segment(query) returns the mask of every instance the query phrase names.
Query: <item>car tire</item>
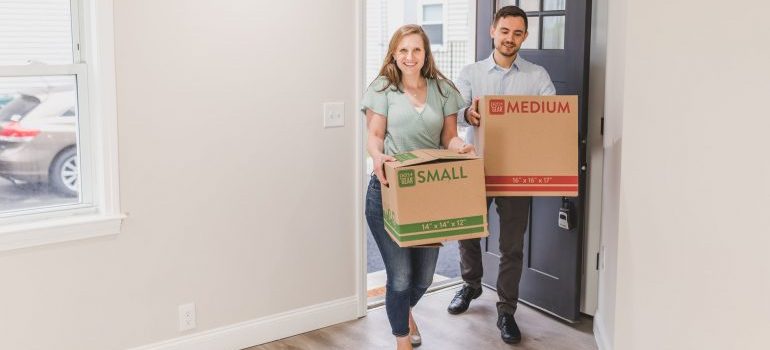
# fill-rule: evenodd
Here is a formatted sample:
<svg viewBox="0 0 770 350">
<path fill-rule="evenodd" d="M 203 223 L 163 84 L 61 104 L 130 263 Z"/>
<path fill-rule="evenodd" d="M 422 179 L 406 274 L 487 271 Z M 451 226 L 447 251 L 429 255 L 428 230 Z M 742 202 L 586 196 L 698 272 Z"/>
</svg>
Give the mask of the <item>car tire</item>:
<svg viewBox="0 0 770 350">
<path fill-rule="evenodd" d="M 69 147 L 60 152 L 54 159 L 49 170 L 49 183 L 53 191 L 57 192 L 64 195 L 73 197 L 78 195 L 79 183 L 79 174 L 77 152 L 76 147 Z"/>
</svg>

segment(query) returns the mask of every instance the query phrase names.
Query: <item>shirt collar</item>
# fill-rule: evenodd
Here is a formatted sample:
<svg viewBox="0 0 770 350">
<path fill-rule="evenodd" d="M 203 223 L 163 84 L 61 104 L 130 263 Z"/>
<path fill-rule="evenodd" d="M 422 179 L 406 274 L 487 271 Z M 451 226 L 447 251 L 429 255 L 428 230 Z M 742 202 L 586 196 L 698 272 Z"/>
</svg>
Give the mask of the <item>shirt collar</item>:
<svg viewBox="0 0 770 350">
<path fill-rule="evenodd" d="M 506 69 L 501 67 L 497 65 L 494 59 L 494 50 L 493 52 L 488 58 L 484 60 L 484 62 L 488 71 L 493 69 L 506 70 Z M 523 59 L 519 53 L 517 53 L 517 55 L 513 63 L 511 68 L 515 68 L 516 70 L 520 70 L 520 64 L 522 63 Z"/>
</svg>

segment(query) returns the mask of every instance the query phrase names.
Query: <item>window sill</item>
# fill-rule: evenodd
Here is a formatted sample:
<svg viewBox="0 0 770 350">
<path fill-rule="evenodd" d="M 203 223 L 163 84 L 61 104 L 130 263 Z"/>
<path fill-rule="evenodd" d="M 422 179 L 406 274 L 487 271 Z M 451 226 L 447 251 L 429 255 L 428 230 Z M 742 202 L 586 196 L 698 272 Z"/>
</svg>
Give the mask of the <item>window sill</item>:
<svg viewBox="0 0 770 350">
<path fill-rule="evenodd" d="M 127 216 L 120 214 L 94 214 L 72 217 L 52 219 L 38 222 L 6 225 L 0 228 L 0 252 L 30 247 L 71 241 L 95 237 L 119 234 L 123 219 Z"/>
</svg>

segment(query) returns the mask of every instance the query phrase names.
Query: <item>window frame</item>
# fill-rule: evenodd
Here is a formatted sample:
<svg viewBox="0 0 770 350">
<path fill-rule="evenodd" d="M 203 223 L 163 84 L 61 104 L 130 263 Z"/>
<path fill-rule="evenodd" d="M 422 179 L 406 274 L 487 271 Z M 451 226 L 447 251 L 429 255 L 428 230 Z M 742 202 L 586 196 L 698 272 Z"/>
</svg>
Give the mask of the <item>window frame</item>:
<svg viewBox="0 0 770 350">
<path fill-rule="evenodd" d="M 422 28 L 423 25 L 434 25 L 441 24 L 442 40 L 441 44 L 431 41 L 431 50 L 439 50 L 443 49 L 447 41 L 447 23 L 448 19 L 447 2 L 446 0 L 421 0 L 418 5 L 418 14 L 419 24 Z M 424 21 L 424 12 L 425 6 L 429 6 L 432 5 L 441 5 L 441 22 L 429 21 L 428 22 Z"/>
<path fill-rule="evenodd" d="M 117 134 L 113 6 L 113 0 L 70 0 L 70 7 L 73 53 L 73 64 L 47 65 L 0 66 L 0 77 L 13 77 L 55 75 L 75 76 L 78 100 L 78 145 L 81 191 L 80 196 L 81 200 L 79 204 L 33 208 L 0 214 L 0 251 L 4 251 L 35 246 L 101 236 L 118 234 L 125 215 L 120 212 L 119 204 Z"/>
</svg>

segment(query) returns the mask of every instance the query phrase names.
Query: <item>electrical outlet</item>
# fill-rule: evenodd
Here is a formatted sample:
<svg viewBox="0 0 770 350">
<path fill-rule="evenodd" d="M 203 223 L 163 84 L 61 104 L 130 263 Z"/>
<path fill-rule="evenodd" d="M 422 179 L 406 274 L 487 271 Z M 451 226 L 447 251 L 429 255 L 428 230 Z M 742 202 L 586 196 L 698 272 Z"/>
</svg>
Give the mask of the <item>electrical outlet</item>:
<svg viewBox="0 0 770 350">
<path fill-rule="evenodd" d="M 324 128 L 339 127 L 344 127 L 344 102 L 330 102 L 323 104 L 323 116 Z"/>
<path fill-rule="evenodd" d="M 179 330 L 182 331 L 190 330 L 196 328 L 196 312 L 194 303 L 189 303 L 187 304 L 179 305 Z"/>
</svg>

